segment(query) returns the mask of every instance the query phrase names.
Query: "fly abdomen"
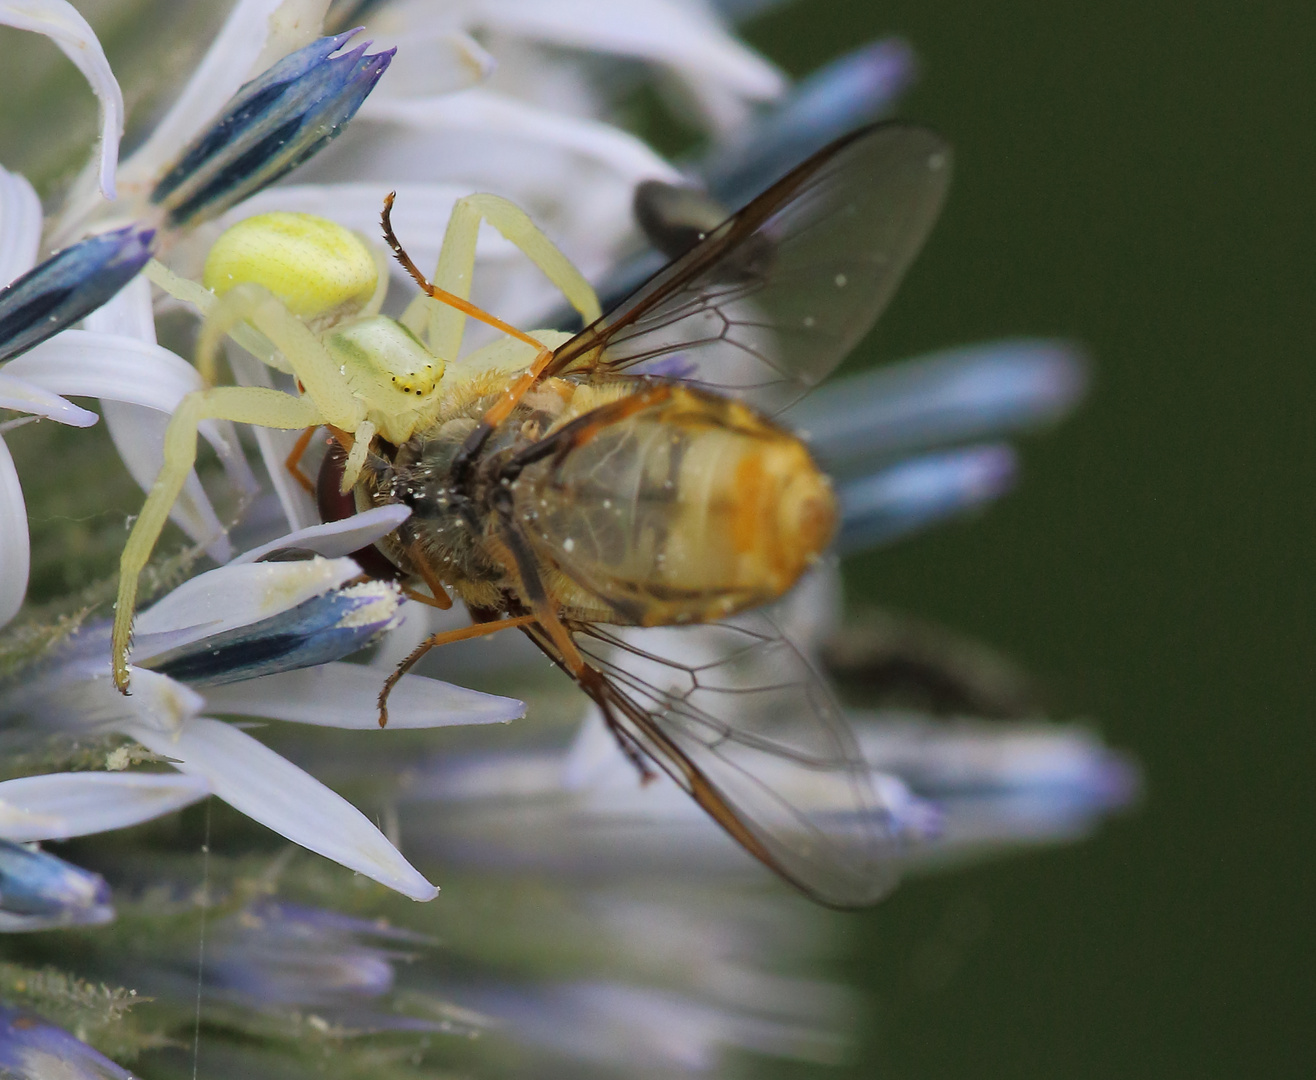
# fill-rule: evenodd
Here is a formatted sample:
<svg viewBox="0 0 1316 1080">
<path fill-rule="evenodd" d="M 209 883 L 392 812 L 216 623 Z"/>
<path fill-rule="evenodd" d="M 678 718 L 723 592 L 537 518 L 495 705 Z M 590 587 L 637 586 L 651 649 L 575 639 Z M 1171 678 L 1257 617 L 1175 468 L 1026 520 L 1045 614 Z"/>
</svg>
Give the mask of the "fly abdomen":
<svg viewBox="0 0 1316 1080">
<path fill-rule="evenodd" d="M 533 544 L 582 594 L 562 599 L 600 619 L 599 607 L 611 612 L 614 621 L 655 624 L 705 620 L 768 601 L 784 593 L 827 546 L 835 525 L 835 501 L 829 484 L 800 441 L 738 402 L 682 387 L 673 387 L 655 402 L 613 423 L 591 424 L 589 413 L 574 422 L 580 435 L 557 453 L 526 468 L 515 485 L 516 516 Z"/>
</svg>

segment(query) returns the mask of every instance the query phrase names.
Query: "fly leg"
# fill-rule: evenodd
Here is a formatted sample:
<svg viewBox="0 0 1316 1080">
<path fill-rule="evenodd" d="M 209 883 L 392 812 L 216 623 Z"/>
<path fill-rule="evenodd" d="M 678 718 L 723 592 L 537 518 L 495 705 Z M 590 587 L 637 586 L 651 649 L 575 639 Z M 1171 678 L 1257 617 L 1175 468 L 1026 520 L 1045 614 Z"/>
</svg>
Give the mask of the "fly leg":
<svg viewBox="0 0 1316 1080">
<path fill-rule="evenodd" d="M 617 717 L 612 689 L 604 675 L 585 660 L 567 627 L 558 616 L 556 606 L 551 600 L 536 569 L 533 557 L 504 506 L 501 515 L 505 528 L 501 536 L 492 545 L 507 569 L 514 571 L 520 580 L 520 593 L 532 613 L 523 629 L 535 644 L 572 678 L 599 707 L 622 752 L 637 770 L 643 784 L 652 781 L 656 775 L 649 765 L 643 748 L 622 725 Z"/>
<path fill-rule="evenodd" d="M 387 701 L 390 694 L 402 677 L 432 649 L 444 645 L 489 635 L 505 629 L 526 625 L 535 619 L 528 615 L 472 624 L 468 626 L 435 634 L 425 640 L 388 676 L 378 696 L 379 716 L 379 725 L 382 729 L 388 723 Z"/>
<path fill-rule="evenodd" d="M 285 469 L 308 494 L 315 496 L 316 491 L 314 483 L 299 466 L 317 427 L 309 427 L 304 430 L 295 443 L 284 463 Z"/>
<path fill-rule="evenodd" d="M 646 785 L 657 779 L 657 773 L 651 768 L 647 755 L 636 740 L 621 724 L 609 694 L 610 686 L 605 677 L 597 669 L 582 661 L 582 666 L 573 676 L 581 688 L 598 706 L 606 724 L 624 755 L 638 773 L 642 785 Z"/>
<path fill-rule="evenodd" d="M 433 573 L 422 551 L 419 542 L 413 542 L 409 548 L 407 553 L 413 566 L 417 569 L 418 574 L 430 590 L 431 596 L 427 597 L 415 590 L 404 586 L 403 590 L 406 595 L 422 603 L 444 610 L 451 609 L 452 601 L 443 585 Z"/>
</svg>

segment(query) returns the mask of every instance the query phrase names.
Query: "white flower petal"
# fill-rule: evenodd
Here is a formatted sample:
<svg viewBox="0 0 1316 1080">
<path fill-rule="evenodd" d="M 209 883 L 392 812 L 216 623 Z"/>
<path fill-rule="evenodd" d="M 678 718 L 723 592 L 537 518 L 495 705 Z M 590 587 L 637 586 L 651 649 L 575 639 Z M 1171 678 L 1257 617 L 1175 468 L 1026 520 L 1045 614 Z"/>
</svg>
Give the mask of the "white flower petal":
<svg viewBox="0 0 1316 1080">
<path fill-rule="evenodd" d="M 378 731 L 378 696 L 383 680 L 377 669 L 342 662 L 282 673 L 206 690 L 209 710 L 236 715 L 271 718 L 330 727 Z M 480 693 L 426 677 L 407 675 L 398 683 L 389 699 L 389 730 L 424 728 L 466 724 L 504 723 L 524 716 L 526 706 L 517 700 Z"/>
<path fill-rule="evenodd" d="M 31 185 L 23 176 L 9 172 L 0 167 L 0 287 L 12 281 L 32 268 L 35 264 L 42 226 L 42 213 L 39 199 Z"/>
<path fill-rule="evenodd" d="M 214 719 L 199 718 L 186 725 L 175 737 L 146 729 L 128 731 L 150 749 L 177 760 L 180 771 L 204 777 L 213 793 L 234 807 L 288 839 L 417 900 L 431 900 L 439 891 L 422 877 L 373 824 L 355 807 L 305 772 L 239 729 Z"/>
<path fill-rule="evenodd" d="M 696 114 L 694 118 L 721 140 L 731 140 L 752 122 L 755 110 L 751 103 L 707 72 L 687 68 L 680 72 L 680 77 L 671 77 L 659 83 L 679 109 Z"/>
<path fill-rule="evenodd" d="M 681 74 L 707 80 L 750 100 L 770 100 L 785 92 L 786 78 L 774 66 L 726 32 L 717 22 L 695 8 L 659 0 L 647 0 L 619 5 L 612 0 L 555 0 L 550 5 L 537 0 L 481 0 L 478 22 L 491 29 L 590 51 L 626 55 L 666 65 Z"/>
<path fill-rule="evenodd" d="M 0 368 L 0 408 L 8 409 L 46 418 L 75 427 L 90 427 L 98 421 L 97 414 L 73 404 L 58 395 L 26 381 L 10 377 Z"/>
<path fill-rule="evenodd" d="M 6 372 L 57 393 L 86 396 L 144 407 L 169 416 L 185 394 L 202 388 L 200 376 L 191 365 L 171 351 L 137 337 L 68 329 L 9 362 Z M 199 429 L 231 471 L 248 488 L 254 484 L 246 467 L 232 464 L 243 457 L 231 425 L 219 426 L 206 422 Z M 154 477 L 154 472 L 146 481 L 146 487 Z"/>
<path fill-rule="evenodd" d="M 78 772 L 25 777 L 0 783 L 0 837 L 15 842 L 64 839 L 132 826 L 178 810 L 206 796 L 209 792 L 203 779 L 181 774 Z"/>
<path fill-rule="evenodd" d="M 134 479 L 144 491 L 148 490 L 161 467 L 163 442 L 169 415 L 135 403 L 103 402 L 105 421 L 115 447 Z M 82 323 L 87 331 L 131 338 L 154 347 L 156 338 L 149 280 L 144 275 L 137 278 Z M 211 542 L 210 555 L 223 562 L 230 553 L 222 526 L 194 471 L 189 477 L 169 516 L 195 541 Z M 230 477 L 240 484 L 255 485 L 241 451 L 221 455 Z M 176 378 L 177 389 L 199 388 L 201 381 L 166 361 Z M 235 433 L 224 432 L 232 449 L 238 449 Z M 235 473 L 236 462 L 242 463 Z"/>
<path fill-rule="evenodd" d="M 475 131 L 568 150 L 605 164 L 632 184 L 651 178 L 676 183 L 682 180 L 681 174 L 636 137 L 601 121 L 565 115 L 477 87 L 460 93 L 425 99 L 367 98 L 358 115 L 377 121 L 387 121 L 426 131 L 444 130 Z"/>
<path fill-rule="evenodd" d="M 266 563 L 225 566 L 194 577 L 136 616 L 137 659 L 142 662 L 159 652 L 143 639 L 152 634 L 168 635 L 170 648 L 269 618 L 339 586 L 361 574 L 358 565 L 349 558 L 331 559 L 316 558 L 294 563 Z"/>
<path fill-rule="evenodd" d="M 291 53 L 309 44 L 322 34 L 325 15 L 331 0 L 284 0 L 267 20 L 268 33 L 262 50 L 253 63 L 247 75 L 248 79 L 255 77 Z"/>
<path fill-rule="evenodd" d="M 469 186 L 460 184 L 416 183 L 396 185 L 381 181 L 353 183 L 292 184 L 270 188 L 256 194 L 218 219 L 221 226 L 226 227 L 252 216 L 275 211 L 293 211 L 325 217 L 374 239 L 378 234 L 380 212 L 384 198 L 390 191 L 395 192 L 397 205 L 391 218 L 400 234 L 424 233 L 441 235 L 457 199 L 470 194 Z M 494 232 L 497 246 L 515 247 Z"/>
<path fill-rule="evenodd" d="M 185 394 L 202 386 L 194 367 L 167 349 L 131 337 L 80 330 L 66 330 L 8 362 L 6 373 L 58 393 L 139 404 L 163 413 L 171 414 Z"/>
<path fill-rule="evenodd" d="M 152 345 L 157 343 L 150 282 L 144 275 L 138 275 L 114 296 L 99 308 L 85 317 L 82 325 L 85 330 L 134 338 Z"/>
<path fill-rule="evenodd" d="M 390 21 L 386 16 L 380 20 L 381 33 L 371 32 L 377 49 L 398 45 L 402 46 L 390 65 L 388 75 L 375 93 L 405 97 L 430 96 L 460 91 L 484 81 L 497 67 L 493 57 L 467 34 L 435 26 L 433 20 L 417 20 L 399 34 L 389 34 Z"/>
<path fill-rule="evenodd" d="M 158 673 L 130 666 L 132 693 L 126 696 L 119 692 L 106 671 L 109 664 L 100 658 L 100 669 L 93 684 L 81 684 L 89 690 L 93 690 L 99 703 L 99 710 L 85 701 L 73 713 L 84 722 L 108 726 L 119 726 L 125 723 L 123 719 L 111 720 L 115 715 L 131 717 L 127 722 L 138 730 L 146 728 L 168 734 L 176 731 L 195 717 L 205 705 L 203 697 L 186 685 Z"/>
<path fill-rule="evenodd" d="M 145 188 L 221 108 L 240 86 L 251 77 L 253 67 L 263 52 L 269 34 L 270 18 L 279 7 L 282 0 L 239 0 L 187 85 L 143 145 L 125 161 L 121 170 L 121 182 Z"/>
<path fill-rule="evenodd" d="M 144 491 L 150 487 L 162 463 L 163 434 L 170 415 L 186 393 L 202 388 L 200 378 L 194 367 L 169 350 L 135 337 L 68 329 L 9 362 L 6 372 L 57 393 L 98 397 L 106 403 L 105 414 L 110 433 L 128 469 Z M 213 558 L 227 560 L 232 550 L 201 486 L 192 473 L 172 517 L 195 540 L 205 543 Z M 249 488 L 255 485 L 245 464 L 237 464 L 242 455 L 231 425 L 218 426 L 207 421 L 199 429 L 240 485 Z M 133 408 L 114 408 L 112 401 L 155 411 L 155 417 Z"/>
<path fill-rule="evenodd" d="M 237 556 L 229 565 L 237 565 L 256 562 L 275 551 L 295 549 L 308 550 L 329 558 L 344 556 L 369 545 L 396 528 L 411 515 L 410 508 L 400 504 L 373 508 L 343 520 L 300 529 Z"/>
<path fill-rule="evenodd" d="M 6 690 L 3 706 L 6 716 L 38 716 L 47 728 L 91 732 L 131 725 L 146 726 L 165 731 L 176 729 L 201 710 L 205 703 L 198 693 L 166 676 L 148 670 L 132 668 L 132 694 L 124 696 L 112 684 L 108 655 L 100 648 L 38 673 L 35 677 Z"/>
<path fill-rule="evenodd" d="M 131 472 L 145 491 L 160 468 L 164 429 L 169 418 L 147 410 L 146 406 L 120 401 L 105 413 L 112 436 L 126 463 L 132 456 Z M 85 330 L 139 340 L 149 346 L 157 345 L 150 282 L 145 275 L 140 275 L 98 310 L 88 315 L 83 324 Z M 255 495 L 260 488 L 243 453 L 231 422 L 210 420 L 202 424 L 199 431 L 216 452 L 231 483 L 249 496 Z M 165 365 L 164 375 L 182 393 L 201 388 L 201 380 L 185 362 L 181 365 L 173 352 L 151 350 L 143 374 L 148 380 L 157 378 L 157 364 Z M 176 508 L 180 516 L 187 515 L 208 523 L 214 520 L 214 512 L 193 473 Z M 216 536 L 218 522 L 190 535 L 202 541 Z M 226 562 L 230 553 L 211 550 L 212 556 Z"/>
<path fill-rule="evenodd" d="M 30 565 L 30 544 L 24 499 L 12 458 L 2 437 L 0 437 L 0 627 L 10 621 L 22 605 L 28 581 Z"/>
<path fill-rule="evenodd" d="M 107 198 L 115 199 L 115 173 L 119 143 L 123 130 L 124 107 L 122 94 L 102 49 L 91 27 L 72 5 L 63 0 L 0 0 L 0 23 L 39 33 L 51 39 L 81 71 L 99 100 L 101 117 L 100 174 L 99 187 Z"/>
</svg>

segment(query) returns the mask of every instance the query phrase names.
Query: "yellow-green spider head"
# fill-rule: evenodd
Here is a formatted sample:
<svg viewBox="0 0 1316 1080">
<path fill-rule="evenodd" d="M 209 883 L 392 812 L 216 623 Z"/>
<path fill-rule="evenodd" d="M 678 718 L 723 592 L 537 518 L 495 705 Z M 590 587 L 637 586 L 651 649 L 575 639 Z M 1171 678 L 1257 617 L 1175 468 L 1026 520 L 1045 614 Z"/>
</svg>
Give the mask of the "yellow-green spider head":
<svg viewBox="0 0 1316 1080">
<path fill-rule="evenodd" d="M 351 391 L 368 407 L 370 418 L 384 438 L 398 444 L 409 438 L 416 426 L 436 410 L 438 398 L 435 392 L 444 372 L 444 363 L 431 354 L 421 341 L 396 321 L 381 314 L 352 321 L 335 329 L 325 337 L 324 344 Z"/>
<path fill-rule="evenodd" d="M 302 213 L 272 212 L 247 218 L 226 230 L 211 249 L 204 266 L 203 285 L 220 296 L 242 282 L 260 284 L 282 300 L 290 312 L 314 328 L 326 327 L 357 314 L 371 299 L 379 284 L 379 268 L 369 248 L 357 234 L 329 220 Z"/>
<path fill-rule="evenodd" d="M 411 331 L 389 317 L 361 312 L 375 310 L 380 282 L 379 264 L 363 239 L 354 232 L 326 219 L 302 213 L 273 212 L 248 218 L 227 230 L 213 246 L 205 264 L 203 283 L 219 296 L 240 285 L 257 284 L 275 296 L 290 314 L 308 326 L 318 338 L 325 367 L 336 372 L 348 393 L 365 409 L 365 416 L 386 440 L 401 443 L 437 410 L 437 389 L 445 367 Z"/>
</svg>

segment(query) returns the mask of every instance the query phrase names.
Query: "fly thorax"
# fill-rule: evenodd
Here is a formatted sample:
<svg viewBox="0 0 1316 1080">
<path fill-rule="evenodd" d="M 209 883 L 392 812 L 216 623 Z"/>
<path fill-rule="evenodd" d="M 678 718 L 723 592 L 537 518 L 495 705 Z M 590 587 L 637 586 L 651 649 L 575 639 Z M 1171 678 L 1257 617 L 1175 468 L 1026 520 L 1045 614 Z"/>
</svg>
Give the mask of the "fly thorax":
<svg viewBox="0 0 1316 1080">
<path fill-rule="evenodd" d="M 382 315 L 377 315 L 355 321 L 329 334 L 324 343 L 352 392 L 366 404 L 369 416 L 385 439 L 396 444 L 404 442 L 425 419 L 437 409 L 437 388 L 444 372 L 444 362 L 432 355 L 418 338 L 397 321 Z"/>
<path fill-rule="evenodd" d="M 483 556 L 483 520 L 469 490 L 457 487 L 451 466 L 475 422 L 463 419 L 448 422 L 435 431 L 413 438 L 398 448 L 388 492 L 388 501 L 402 503 L 410 507 L 413 515 L 398 529 L 405 545 L 417 547 L 435 573 L 447 580 L 488 580 L 499 575 L 496 567 Z"/>
</svg>

